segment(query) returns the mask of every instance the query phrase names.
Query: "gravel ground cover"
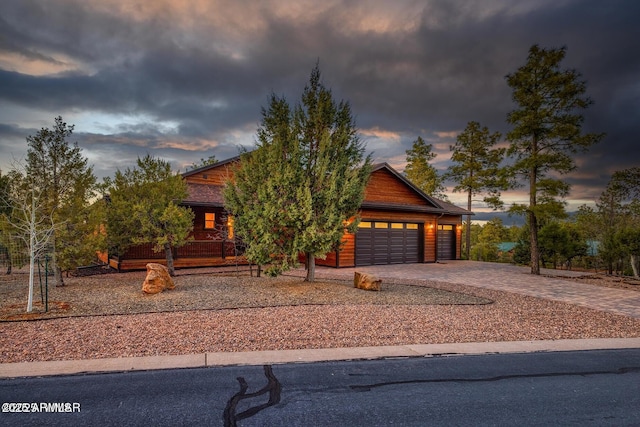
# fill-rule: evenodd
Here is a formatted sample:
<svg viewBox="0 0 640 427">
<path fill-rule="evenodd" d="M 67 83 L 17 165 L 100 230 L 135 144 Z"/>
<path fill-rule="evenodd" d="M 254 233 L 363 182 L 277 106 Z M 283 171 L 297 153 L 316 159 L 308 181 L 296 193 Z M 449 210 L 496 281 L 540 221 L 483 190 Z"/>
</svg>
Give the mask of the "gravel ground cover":
<svg viewBox="0 0 640 427">
<path fill-rule="evenodd" d="M 334 280 L 320 281 L 308 283 L 294 276 L 252 278 L 247 271 L 237 274 L 229 272 L 225 275 L 210 273 L 191 274 L 179 271 L 174 279 L 175 289 L 152 295 L 146 295 L 140 291 L 146 272 L 139 272 L 91 276 L 66 279 L 63 287 L 50 286 L 49 291 L 49 312 L 44 312 L 39 285 L 34 298 L 37 303 L 33 314 L 26 314 L 26 286 L 22 283 L 15 283 L 10 286 L 0 286 L 0 320 L 22 320 L 80 316 L 148 313 L 199 310 L 211 310 L 310 305 L 361 305 L 365 304 L 390 305 L 489 304 L 491 300 L 437 288 L 412 284 L 398 284 L 388 283 L 381 292 L 367 292 L 354 288 L 352 283 Z"/>
<path fill-rule="evenodd" d="M 184 354 L 223 351 L 241 351 L 463 342 L 625 337 L 640 337 L 640 320 L 561 303 L 508 293 L 448 283 L 424 281 L 384 282 L 382 293 L 355 290 L 349 282 L 329 281 L 307 284 L 300 277 L 256 278 L 244 273 L 215 273 L 211 270 L 180 271 L 175 279 L 176 289 L 155 295 L 144 295 L 140 291 L 145 272 L 68 278 L 64 287 L 50 287 L 50 312 L 25 315 L 26 285 L 0 280 L 0 363 L 27 361 Z"/>
</svg>

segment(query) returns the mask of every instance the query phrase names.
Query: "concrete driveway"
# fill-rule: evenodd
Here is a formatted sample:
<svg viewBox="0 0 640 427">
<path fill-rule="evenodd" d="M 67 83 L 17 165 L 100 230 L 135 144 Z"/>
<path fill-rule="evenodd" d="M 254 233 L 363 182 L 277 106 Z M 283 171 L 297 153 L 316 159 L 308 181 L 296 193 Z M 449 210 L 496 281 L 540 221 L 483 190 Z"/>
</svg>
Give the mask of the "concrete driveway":
<svg viewBox="0 0 640 427">
<path fill-rule="evenodd" d="M 316 277 L 352 279 L 355 270 L 376 275 L 382 279 L 429 280 L 461 284 L 515 293 L 569 303 L 607 312 L 640 318 L 640 292 L 629 290 L 609 288 L 570 281 L 563 279 L 591 273 L 543 269 L 540 276 L 530 275 L 530 267 L 522 267 L 508 264 L 471 261 L 448 261 L 439 263 L 388 265 L 337 269 L 317 266 Z"/>
</svg>

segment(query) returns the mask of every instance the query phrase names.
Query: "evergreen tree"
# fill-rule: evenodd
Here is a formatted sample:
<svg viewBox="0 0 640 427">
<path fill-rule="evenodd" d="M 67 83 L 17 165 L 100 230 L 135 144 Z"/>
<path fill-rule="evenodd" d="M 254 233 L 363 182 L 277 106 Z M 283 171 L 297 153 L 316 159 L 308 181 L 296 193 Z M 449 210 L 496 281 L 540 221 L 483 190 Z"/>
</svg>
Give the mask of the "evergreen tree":
<svg viewBox="0 0 640 427">
<path fill-rule="evenodd" d="M 192 170 L 211 165 L 216 164 L 218 161 L 215 156 L 216 155 L 212 155 L 207 158 L 201 158 L 199 163 L 191 163 L 193 164 L 186 169 L 191 170 Z"/>
<path fill-rule="evenodd" d="M 631 269 L 635 278 L 640 278 L 640 167 L 634 167 L 615 172 L 612 177 L 610 187 L 614 187 L 620 196 L 623 213 L 626 218 L 625 227 L 618 230 L 618 239 L 621 243 L 626 253 L 629 258 Z"/>
<path fill-rule="evenodd" d="M 583 151 L 600 140 L 602 135 L 582 132 L 583 117 L 581 112 L 593 102 L 585 95 L 586 85 L 576 70 L 562 70 L 559 65 L 566 53 L 566 49 L 544 49 L 534 44 L 530 49 L 526 64 L 505 78 L 512 89 L 512 98 L 518 107 L 508 114 L 507 121 L 514 127 L 507 135 L 510 144 L 507 154 L 514 157 L 513 174 L 525 182 L 529 193 L 529 204 L 513 206 L 512 211 L 526 214 L 530 232 L 531 274 L 540 274 L 540 261 L 538 239 L 539 219 L 545 212 L 555 214 L 564 212 L 563 198 L 568 194 L 569 184 L 557 178 L 557 174 L 565 174 L 575 169 L 574 154 Z"/>
<path fill-rule="evenodd" d="M 524 265 L 529 263 L 531 259 L 531 251 L 530 236 L 529 227 L 526 223 L 523 227 L 519 228 L 519 232 L 513 252 L 513 261 L 517 264 Z"/>
<path fill-rule="evenodd" d="M 102 227 L 106 221 L 104 200 L 99 200 L 92 203 L 82 197 L 78 196 L 70 200 L 58 210 L 58 216 L 73 219 L 62 222 L 56 232 L 57 267 L 62 271 L 71 271 L 79 266 L 93 264 L 96 260 L 97 252 L 106 250 L 106 241 Z"/>
<path fill-rule="evenodd" d="M 569 266 L 574 257 L 583 256 L 587 254 L 587 247 L 585 239 L 578 232 L 576 227 L 572 223 L 554 221 L 544 225 L 540 230 L 539 236 L 540 254 L 542 264 L 549 263 L 556 269 L 561 262 L 566 262 Z"/>
<path fill-rule="evenodd" d="M 629 257 L 631 268 L 634 275 L 638 275 L 639 267 L 638 263 L 639 257 L 634 248 L 640 246 L 640 242 L 636 242 L 634 237 L 638 236 L 634 231 L 640 228 L 640 167 L 634 167 L 614 172 L 605 190 L 601 195 L 596 205 L 597 211 L 588 217 L 591 221 L 581 221 L 587 227 L 592 227 L 592 233 L 599 242 L 599 255 L 606 264 L 608 272 L 612 274 L 617 264 L 623 269 L 622 257 Z M 591 212 L 585 206 L 582 211 Z"/>
<path fill-rule="evenodd" d="M 480 228 L 481 230 L 478 236 L 478 242 L 474 247 L 472 253 L 473 259 L 488 262 L 495 262 L 499 260 L 498 249 L 499 244 L 508 240 L 509 239 L 509 235 L 508 231 L 500 218 L 493 218 Z"/>
<path fill-rule="evenodd" d="M 493 148 L 501 137 L 499 132 L 491 133 L 487 127 L 483 127 L 477 122 L 473 121 L 468 123 L 464 131 L 457 136 L 456 144 L 450 147 L 452 164 L 449 168 L 446 177 L 453 180 L 458 184 L 454 187 L 453 192 L 465 192 L 467 196 L 467 209 L 471 212 L 473 197 L 482 193 L 488 193 L 482 200 L 494 209 L 501 208 L 503 204 L 500 198 L 500 191 L 508 188 L 507 180 L 499 167 L 505 155 L 506 148 Z M 466 256 L 468 260 L 471 245 L 470 238 L 470 233 L 466 233 Z M 471 215 L 467 215 L 466 228 L 471 226 Z"/>
<path fill-rule="evenodd" d="M 432 166 L 429 162 L 437 157 L 437 154 L 433 153 L 433 144 L 427 144 L 420 136 L 412 143 L 412 148 L 406 151 L 406 158 L 407 164 L 403 172 L 406 177 L 421 190 L 428 195 L 445 200 L 449 200 L 445 193 L 444 176 L 440 175 L 434 166 Z"/>
<path fill-rule="evenodd" d="M 358 137 L 350 107 L 346 101 L 334 102 L 331 91 L 322 84 L 319 66 L 315 66 L 300 101 L 292 110 L 284 98 L 271 95 L 269 108 L 262 110 L 262 122 L 258 132 L 258 147 L 255 151 L 243 154 L 233 182 L 225 188 L 225 205 L 234 216 L 237 235 L 248 242 L 247 257 L 256 263 L 271 263 L 270 273 L 276 274 L 296 264 L 299 253 L 306 254 L 307 281 L 313 281 L 315 276 L 315 258 L 323 256 L 339 247 L 345 231 L 355 232 L 358 223 L 357 213 L 364 196 L 364 190 L 371 170 L 369 157 L 364 158 L 364 147 Z"/>
<path fill-rule="evenodd" d="M 640 224 L 637 223 L 633 226 L 618 230 L 616 237 L 627 257 L 629 257 L 631 270 L 635 279 L 640 279 Z"/>
<path fill-rule="evenodd" d="M 625 225 L 625 218 L 621 195 L 616 186 L 610 183 L 600 196 L 596 204 L 597 211 L 593 211 L 589 208 L 583 208 L 580 216 L 582 220 L 581 222 L 587 229 L 592 230 L 594 240 L 598 240 L 598 256 L 604 263 L 609 274 L 613 274 L 616 264 L 618 264 L 623 255 L 623 249 L 616 235 L 616 231 Z"/>
<path fill-rule="evenodd" d="M 114 180 L 106 180 L 109 196 L 107 206 L 107 233 L 109 247 L 119 253 L 134 245 L 151 243 L 155 252 L 164 251 L 168 270 L 171 275 L 175 275 L 172 248 L 183 246 L 188 242 L 193 226 L 194 213 L 189 209 L 178 204 L 187 197 L 186 183 L 179 174 L 173 174 L 169 162 L 146 155 L 143 159 L 137 158 L 137 167 L 132 169 L 128 168 L 123 172 L 117 169 Z"/>
<path fill-rule="evenodd" d="M 246 245 L 245 255 L 249 261 L 261 266 L 270 264 L 266 274 L 276 275 L 296 264 L 300 252 L 298 241 L 295 236 L 296 224 L 306 224 L 306 214 L 310 209 L 309 197 L 298 197 L 298 194 L 308 195 L 301 184 L 304 180 L 300 147 L 293 133 L 292 111 L 286 100 L 272 94 L 268 109 L 262 109 L 262 122 L 257 134 L 258 140 L 258 148 L 252 152 L 242 151 L 240 164 L 234 171 L 234 180 L 226 185 L 224 192 L 225 206 L 233 215 L 235 233 Z"/>
<path fill-rule="evenodd" d="M 93 172 L 93 168 L 88 165 L 88 159 L 84 157 L 77 143 L 71 144 L 68 140 L 72 135 L 75 125 L 67 125 L 59 115 L 52 129 L 43 128 L 34 136 L 27 136 L 28 146 L 26 168 L 27 182 L 40 197 L 39 201 L 44 211 L 53 214 L 53 223 L 66 227 L 55 227 L 56 231 L 53 236 L 54 246 L 54 263 L 58 285 L 64 285 L 61 273 L 63 269 L 72 269 L 94 258 L 99 247 L 84 247 L 80 250 L 69 251 L 68 248 L 79 249 L 78 242 L 88 243 L 95 229 L 96 223 L 87 226 L 85 212 L 95 194 L 97 180 Z"/>
</svg>

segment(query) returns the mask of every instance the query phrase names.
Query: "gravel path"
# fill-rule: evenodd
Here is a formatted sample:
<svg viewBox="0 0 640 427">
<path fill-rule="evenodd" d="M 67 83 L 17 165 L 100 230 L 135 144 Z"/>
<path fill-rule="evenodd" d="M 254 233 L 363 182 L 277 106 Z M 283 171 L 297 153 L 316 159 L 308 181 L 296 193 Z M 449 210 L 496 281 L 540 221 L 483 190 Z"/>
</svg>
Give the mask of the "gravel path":
<svg viewBox="0 0 640 427">
<path fill-rule="evenodd" d="M 384 284 L 383 292 L 377 293 L 355 290 L 349 283 L 333 282 L 306 284 L 294 276 L 276 279 L 224 276 L 200 271 L 196 274 L 182 273 L 176 280 L 176 290 L 153 296 L 143 296 L 140 291 L 144 273 L 117 274 L 68 279 L 65 287 L 52 289 L 51 300 L 67 303 L 55 306 L 50 319 L 0 322 L 0 363 L 14 362 L 221 352 L 414 344 L 591 338 L 640 337 L 640 319 L 614 315 L 571 305 L 503 292 L 445 283 L 420 281 Z M 24 300 L 24 289 L 0 284 L 1 308 L 5 319 L 11 317 L 9 307 Z"/>
</svg>

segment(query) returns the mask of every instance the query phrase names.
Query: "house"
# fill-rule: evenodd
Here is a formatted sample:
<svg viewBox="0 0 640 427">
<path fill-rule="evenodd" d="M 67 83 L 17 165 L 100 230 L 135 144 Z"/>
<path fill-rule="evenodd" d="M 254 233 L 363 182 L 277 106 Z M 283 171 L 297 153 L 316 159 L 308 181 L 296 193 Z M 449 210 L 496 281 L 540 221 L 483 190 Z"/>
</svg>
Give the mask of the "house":
<svg viewBox="0 0 640 427">
<path fill-rule="evenodd" d="M 361 221 L 355 234 L 346 233 L 340 249 L 328 254 L 325 260 L 317 259 L 315 264 L 334 267 L 352 267 L 370 265 L 409 263 L 426 263 L 460 258 L 461 250 L 462 216 L 473 213 L 425 194 L 387 163 L 374 165 L 360 211 Z M 246 261 L 241 258 L 242 252 L 234 243 L 233 219 L 225 212 L 222 194 L 223 185 L 233 174 L 232 166 L 240 159 L 237 157 L 189 171 L 183 174 L 188 186 L 188 198 L 181 204 L 191 207 L 195 214 L 193 235 L 194 239 L 184 247 L 175 249 L 174 260 L 175 268 L 186 267 L 227 265 Z M 112 260 L 112 266 L 121 270 L 144 268 L 148 261 L 162 262 L 165 254 L 152 252 L 150 246 L 140 245 L 129 250 L 122 256 Z"/>
<path fill-rule="evenodd" d="M 246 264 L 246 260 L 242 256 L 241 248 L 236 247 L 233 234 L 233 225 L 224 208 L 222 192 L 226 180 L 233 175 L 231 167 L 240 159 L 235 157 L 230 159 L 211 165 L 188 171 L 182 174 L 187 184 L 188 197 L 180 204 L 190 207 L 194 213 L 193 239 L 183 246 L 173 249 L 174 267 L 179 268 L 220 266 L 233 265 L 237 263 Z M 143 270 L 148 262 L 166 263 L 164 252 L 154 252 L 150 244 L 141 244 L 129 248 L 122 255 L 109 255 L 109 265 L 118 271 Z"/>
<path fill-rule="evenodd" d="M 427 195 L 414 185 L 406 178 L 386 163 L 374 165 L 360 211 L 361 220 L 358 230 L 355 234 L 345 234 L 341 250 L 328 254 L 326 260 L 317 260 L 317 264 L 338 267 L 352 267 L 370 265 L 409 263 L 422 263 L 458 259 L 461 255 L 462 216 L 471 212 Z"/>
<path fill-rule="evenodd" d="M 513 262 L 514 255 L 515 249 L 518 244 L 517 242 L 503 242 L 496 244 L 498 256 L 498 260 L 501 262 Z"/>
</svg>

